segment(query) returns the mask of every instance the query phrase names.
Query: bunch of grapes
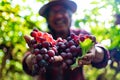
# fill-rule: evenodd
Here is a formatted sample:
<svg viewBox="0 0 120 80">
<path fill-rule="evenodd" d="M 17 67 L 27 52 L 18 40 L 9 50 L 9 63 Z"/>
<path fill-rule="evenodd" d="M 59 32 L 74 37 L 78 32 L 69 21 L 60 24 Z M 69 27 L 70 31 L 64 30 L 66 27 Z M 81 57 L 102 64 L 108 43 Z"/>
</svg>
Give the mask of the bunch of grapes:
<svg viewBox="0 0 120 80">
<path fill-rule="evenodd" d="M 86 39 L 88 38 L 92 40 L 94 42 L 96 41 L 94 36 L 86 35 L 81 35 L 83 34 L 76 35 L 73 33 L 71 33 L 69 37 L 66 38 L 68 39 L 63 39 L 60 37 L 56 39 L 58 40 L 54 40 L 52 36 L 53 35 L 51 35 L 46 32 L 42 32 L 36 29 L 32 29 L 34 30 L 31 33 L 31 37 L 33 37 L 33 39 L 29 42 L 31 43 L 33 48 L 32 53 L 33 54 L 36 56 L 36 62 L 34 66 L 34 71 L 38 72 L 39 69 L 41 69 L 43 73 L 44 72 L 46 67 L 48 67 L 49 64 L 54 64 L 58 59 L 58 63 L 60 61 L 62 64 L 62 68 L 65 69 L 69 68 L 71 65 L 75 63 L 76 59 L 78 56 L 82 56 L 82 49 L 80 45 L 79 44 L 80 40 L 82 42 Z"/>
<path fill-rule="evenodd" d="M 69 37 L 66 38 L 68 39 L 64 39 L 58 38 L 56 41 L 56 46 L 58 51 L 57 55 L 63 56 L 62 57 L 63 59 L 62 64 L 62 68 L 65 69 L 70 68 L 70 66 L 74 64 L 76 62 L 76 58 L 79 56 L 82 56 L 82 49 L 80 45 L 79 46 L 80 41 L 83 42 L 85 41 L 83 40 L 86 40 L 88 38 L 92 40 L 92 42 L 96 43 L 96 38 L 94 36 L 88 35 L 84 35 L 82 34 L 76 35 L 73 33 L 71 33 Z"/>
<path fill-rule="evenodd" d="M 65 69 L 69 67 L 71 66 L 69 65 L 73 65 L 71 64 L 75 63 L 75 60 L 77 56 L 81 56 L 82 55 L 81 52 L 82 54 L 81 49 L 79 45 L 80 44 L 76 44 L 78 43 L 72 38 L 72 35 L 76 36 L 74 35 L 76 34 L 71 34 L 71 36 L 70 36 L 66 39 L 58 38 L 56 41 L 56 46 L 58 53 L 55 55 L 58 55 L 62 57 L 63 58 L 62 63 L 62 68 Z"/>
</svg>

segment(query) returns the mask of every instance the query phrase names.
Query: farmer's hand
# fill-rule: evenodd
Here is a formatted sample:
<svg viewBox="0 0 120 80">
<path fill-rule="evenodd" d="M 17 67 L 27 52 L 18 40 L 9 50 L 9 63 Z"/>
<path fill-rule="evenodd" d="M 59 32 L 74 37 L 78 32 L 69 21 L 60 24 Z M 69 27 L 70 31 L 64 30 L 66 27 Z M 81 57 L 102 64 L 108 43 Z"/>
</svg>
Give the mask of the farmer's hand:
<svg viewBox="0 0 120 80">
<path fill-rule="evenodd" d="M 33 54 L 29 54 L 26 59 L 25 61 L 29 69 L 32 70 L 33 68 L 33 66 L 36 62 L 36 56 Z"/>
<path fill-rule="evenodd" d="M 33 47 L 33 45 L 31 43 L 31 38 L 29 36 L 25 35 L 24 38 L 26 42 L 30 49 L 34 48 Z"/>
<path fill-rule="evenodd" d="M 95 57 L 95 47 L 93 46 L 89 52 L 81 59 L 78 61 L 79 66 L 86 65 L 92 64 L 91 63 Z"/>
<path fill-rule="evenodd" d="M 90 63 L 92 62 L 97 63 L 102 61 L 104 57 L 104 52 L 100 47 L 94 46 L 93 46 L 89 52 L 81 59 L 78 61 L 79 66 L 86 65 L 92 64 Z"/>
</svg>

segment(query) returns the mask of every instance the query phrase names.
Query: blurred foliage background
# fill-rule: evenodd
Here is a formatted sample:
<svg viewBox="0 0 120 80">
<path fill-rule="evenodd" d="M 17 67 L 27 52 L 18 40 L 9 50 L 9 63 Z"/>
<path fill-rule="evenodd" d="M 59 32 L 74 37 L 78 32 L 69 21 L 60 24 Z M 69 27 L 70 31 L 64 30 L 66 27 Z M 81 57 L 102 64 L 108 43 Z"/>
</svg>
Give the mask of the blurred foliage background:
<svg viewBox="0 0 120 80">
<path fill-rule="evenodd" d="M 27 47 L 24 39 L 23 38 L 24 35 L 29 35 L 33 28 L 36 27 L 40 30 L 43 31 L 47 31 L 46 22 L 46 21 L 43 17 L 39 16 L 38 12 L 39 8 L 45 3 L 49 1 L 47 0 L 31 0 L 32 4 L 28 4 L 29 0 L 0 0 L 0 80 L 32 80 L 32 78 L 23 71 L 21 63 L 24 55 L 27 50 Z M 73 28 L 83 28 L 89 31 L 94 35 L 96 36 L 98 41 L 102 44 L 106 46 L 106 47 L 110 52 L 111 57 L 110 59 L 107 67 L 103 69 L 99 69 L 99 70 L 90 66 L 85 66 L 84 69 L 86 80 L 119 80 L 120 78 L 120 73 L 119 75 L 120 69 L 120 0 L 91 0 L 89 8 L 83 9 L 82 13 L 83 13 L 82 17 L 76 17 L 81 14 L 77 12 L 73 15 L 74 22 L 73 26 L 76 26 Z M 86 1 L 87 3 L 87 0 L 83 0 Z M 33 5 L 36 4 L 38 5 Z M 30 7 L 33 6 L 35 7 Z"/>
</svg>

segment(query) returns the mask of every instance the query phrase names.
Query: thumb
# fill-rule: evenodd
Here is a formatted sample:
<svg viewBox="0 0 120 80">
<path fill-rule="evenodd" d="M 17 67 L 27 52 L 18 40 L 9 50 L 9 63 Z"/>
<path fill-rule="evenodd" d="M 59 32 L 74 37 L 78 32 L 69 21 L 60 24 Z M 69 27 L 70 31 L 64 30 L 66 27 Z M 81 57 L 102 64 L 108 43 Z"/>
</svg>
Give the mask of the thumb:
<svg viewBox="0 0 120 80">
<path fill-rule="evenodd" d="M 25 35 L 24 34 L 24 38 L 29 47 L 32 48 L 31 39 L 29 36 Z"/>
</svg>

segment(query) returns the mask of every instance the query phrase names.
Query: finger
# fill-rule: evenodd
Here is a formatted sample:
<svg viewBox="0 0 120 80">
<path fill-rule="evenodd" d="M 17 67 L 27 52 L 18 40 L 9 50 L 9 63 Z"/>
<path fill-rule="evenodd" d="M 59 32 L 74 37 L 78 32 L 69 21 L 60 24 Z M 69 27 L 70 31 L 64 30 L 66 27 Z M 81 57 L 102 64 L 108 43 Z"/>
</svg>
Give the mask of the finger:
<svg viewBox="0 0 120 80">
<path fill-rule="evenodd" d="M 32 47 L 31 44 L 31 38 L 29 36 L 25 35 L 24 38 L 26 42 L 30 48 Z"/>
<path fill-rule="evenodd" d="M 87 65 L 91 64 L 91 60 L 87 61 L 85 60 L 81 60 L 82 65 Z"/>
<path fill-rule="evenodd" d="M 88 53 L 90 54 L 86 54 L 83 58 L 83 60 L 88 60 L 86 61 L 93 60 L 94 56 L 94 54 L 92 53 Z"/>
<path fill-rule="evenodd" d="M 81 67 L 83 65 L 81 60 L 79 60 L 78 63 L 79 67 Z"/>
<path fill-rule="evenodd" d="M 34 64 L 36 60 L 35 55 L 31 54 L 26 58 L 26 63 L 29 67 L 29 69 L 32 69 L 32 65 Z"/>
<path fill-rule="evenodd" d="M 81 59 L 84 60 L 88 61 L 89 59 L 87 55 L 86 55 Z"/>
<path fill-rule="evenodd" d="M 91 63 L 91 61 L 82 61 L 82 64 L 85 65 L 90 65 Z"/>
<path fill-rule="evenodd" d="M 63 60 L 64 59 L 60 56 L 54 56 L 55 63 L 56 62 L 58 62 Z"/>
<path fill-rule="evenodd" d="M 24 38 L 27 43 L 29 43 L 31 39 L 29 36 L 25 35 Z"/>
</svg>

